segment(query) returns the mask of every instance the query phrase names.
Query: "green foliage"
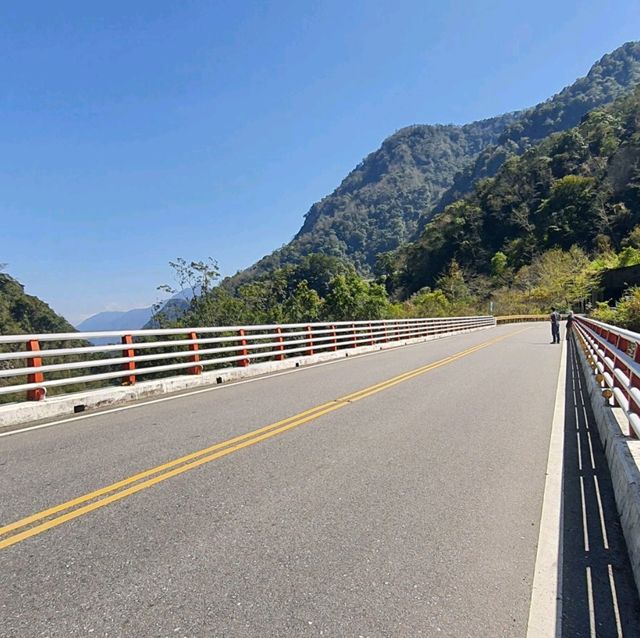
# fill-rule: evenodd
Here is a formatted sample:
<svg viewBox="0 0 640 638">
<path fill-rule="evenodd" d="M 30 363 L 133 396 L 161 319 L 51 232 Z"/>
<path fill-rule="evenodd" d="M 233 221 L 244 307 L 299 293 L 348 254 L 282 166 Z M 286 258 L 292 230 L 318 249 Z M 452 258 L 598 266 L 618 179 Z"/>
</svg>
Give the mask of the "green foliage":
<svg viewBox="0 0 640 638">
<path fill-rule="evenodd" d="M 600 303 L 592 313 L 593 317 L 601 321 L 634 331 L 635 332 L 640 332 L 640 287 L 631 287 L 614 308 L 610 307 L 604 303 Z"/>
<path fill-rule="evenodd" d="M 164 326 L 174 325 L 187 326 L 215 326 L 278 323 L 297 323 L 324 320 L 330 321 L 379 319 L 399 310 L 392 310 L 385 287 L 377 282 L 368 281 L 359 276 L 352 266 L 334 257 L 313 254 L 307 256 L 297 265 L 287 265 L 261 277 L 233 288 L 226 286 L 211 287 L 206 284 L 214 280 L 209 269 L 201 268 L 193 271 L 194 275 L 190 282 L 196 293 L 189 307 L 183 315 L 171 321 L 158 315 Z M 170 263 L 181 286 L 184 282 L 185 267 L 191 269 L 183 258 Z M 173 288 L 169 286 L 162 289 L 172 292 Z"/>
<path fill-rule="evenodd" d="M 438 288 L 442 291 L 448 301 L 454 304 L 467 303 L 470 299 L 470 294 L 468 286 L 465 280 L 464 275 L 457 261 L 453 259 L 447 270 L 437 281 Z"/>
<path fill-rule="evenodd" d="M 491 276 L 497 279 L 503 277 L 506 272 L 508 260 L 506 255 L 502 252 L 498 250 L 491 259 Z"/>
<path fill-rule="evenodd" d="M 555 247 L 568 251 L 573 244 L 579 246 L 593 256 L 606 259 L 605 255 L 622 247 L 625 241 L 630 249 L 620 254 L 620 264 L 636 263 L 635 245 L 640 241 L 640 159 L 640 88 L 604 109 L 590 113 L 577 128 L 550 137 L 518 158 L 510 158 L 493 178 L 478 183 L 473 193 L 449 206 L 427 226 L 419 240 L 404 249 L 399 257 L 400 265 L 399 286 L 406 294 L 434 284 L 446 265 L 455 258 L 466 274 L 493 274 L 493 256 L 503 252 L 514 271 L 530 263 L 537 255 Z"/>
<path fill-rule="evenodd" d="M 618 267 L 631 266 L 635 265 L 640 264 L 640 250 L 637 248 L 631 246 L 627 246 L 619 253 L 618 258 Z"/>
<path fill-rule="evenodd" d="M 591 311 L 590 316 L 595 319 L 610 324 L 617 324 L 619 320 L 615 307 L 610 306 L 607 302 L 597 302 L 596 307 Z"/>
<path fill-rule="evenodd" d="M 283 313 L 287 320 L 294 323 L 309 322 L 319 321 L 322 309 L 322 300 L 318 292 L 310 287 L 306 280 L 302 280 L 296 287 L 293 293 L 286 301 L 283 309 Z"/>
<path fill-rule="evenodd" d="M 409 314 L 418 317 L 442 317 L 451 316 L 453 312 L 451 303 L 442 290 L 432 290 L 427 287 L 416 293 L 409 299 L 409 307 L 413 309 Z"/>
<path fill-rule="evenodd" d="M 75 332 L 75 328 L 61 316 L 57 314 L 45 303 L 37 297 L 25 293 L 22 285 L 6 273 L 0 273 L 0 334 L 31 334 L 61 332 Z"/>
<path fill-rule="evenodd" d="M 535 212 L 549 195 L 552 181 L 565 176 L 590 177 L 587 173 L 603 166 L 597 162 L 584 171 L 582 165 L 590 156 L 607 157 L 619 146 L 620 122 L 602 111 L 591 115 L 590 136 L 570 134 L 559 140 L 555 158 L 530 155 L 534 143 L 575 126 L 593 109 L 613 101 L 640 81 L 640 43 L 627 43 L 595 64 L 587 75 L 548 100 L 530 109 L 460 126 L 420 125 L 403 128 L 392 135 L 350 172 L 335 191 L 311 207 L 299 232 L 291 242 L 225 282 L 232 289 L 284 266 L 300 263 L 306 255 L 319 253 L 351 263 L 364 277 L 374 273 L 390 294 L 405 286 L 408 295 L 425 286 L 431 286 L 454 257 L 466 271 L 474 260 L 483 264 L 482 272 L 489 273 L 489 260 L 498 251 L 505 252 L 511 268 L 517 269 L 540 251 L 554 246 L 557 232 L 565 248 L 581 242 L 568 227 L 575 212 L 570 205 L 558 209 L 553 198 L 541 212 L 558 222 L 544 246 L 542 223 L 533 219 Z M 402 260 L 387 259 L 377 264 L 379 254 L 395 252 L 424 231 L 422 243 L 434 247 L 427 256 L 410 249 L 406 261 L 414 261 L 417 276 L 402 274 Z M 595 189 L 581 194 L 592 197 L 590 214 L 600 227 L 605 224 L 600 193 Z M 435 226 L 425 224 L 478 186 L 478 197 L 448 208 Z M 632 211 L 640 206 L 640 170 L 635 172 L 636 194 L 624 204 Z M 517 156 L 529 157 L 533 171 L 520 179 Z M 501 169 L 511 176 L 494 185 L 491 179 Z M 592 227 L 580 228 L 586 242 L 593 241 Z M 466 262 L 455 251 L 466 252 Z M 493 209 L 489 219 L 486 214 L 486 207 Z M 489 244 L 482 241 L 490 234 Z M 450 246 L 459 240 L 455 250 Z"/>
<path fill-rule="evenodd" d="M 58 333 L 71 333 L 76 332 L 75 328 L 61 316 L 56 313 L 44 302 L 37 297 L 25 293 L 23 285 L 6 273 L 0 273 L 0 334 L 8 335 Z M 76 384 L 51 388 L 47 391 L 49 395 L 75 391 L 106 384 L 94 383 L 88 386 Z M 86 346 L 91 344 L 78 340 L 59 342 L 42 342 L 42 348 L 56 348 Z M 70 378 L 78 375 L 78 370 L 48 372 L 46 376 L 47 380 Z M 77 361 L 81 358 L 74 356 L 56 357 L 47 357 L 46 364 L 56 364 Z M 14 385 L 28 382 L 25 375 L 0 379 L 0 385 Z M 7 352 L 24 351 L 24 344 L 9 344 L 0 346 L 0 351 Z M 19 396 L 7 394 L 0 396 L 0 403 L 23 400 L 23 393 Z M 24 360 L 13 360 L 0 363 L 8 368 L 24 367 Z M 104 372 L 106 368 L 100 368 L 99 372 Z M 88 359 L 86 354 L 83 359 Z"/>
<path fill-rule="evenodd" d="M 555 133 L 575 127 L 589 111 L 610 103 L 624 94 L 640 82 L 640 42 L 628 42 L 594 64 L 586 76 L 579 79 L 545 102 L 519 113 L 517 119 L 505 128 L 497 142 L 486 147 L 466 169 L 456 176 L 453 184 L 443 196 L 435 209 L 436 213 L 441 212 L 445 207 L 469 193 L 479 180 L 493 176 L 508 158 L 523 154 L 534 144 Z M 604 114 L 596 117 L 594 134 L 590 142 L 592 152 L 605 156 L 610 155 L 617 146 L 617 122 L 611 120 Z M 579 148 L 567 148 L 565 160 Z"/>
</svg>

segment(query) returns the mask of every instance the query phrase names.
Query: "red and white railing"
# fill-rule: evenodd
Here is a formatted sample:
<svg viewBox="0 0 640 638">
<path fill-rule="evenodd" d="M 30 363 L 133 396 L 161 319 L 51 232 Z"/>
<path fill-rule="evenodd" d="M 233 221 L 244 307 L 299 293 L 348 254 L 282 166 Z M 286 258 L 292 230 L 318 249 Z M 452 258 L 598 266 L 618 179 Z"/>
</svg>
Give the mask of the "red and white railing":
<svg viewBox="0 0 640 638">
<path fill-rule="evenodd" d="M 640 438 L 640 334 L 594 320 L 576 316 L 575 322 L 576 336 L 595 374 L 597 382 L 603 390 L 603 395 L 612 407 L 616 406 L 622 408 L 629 421 L 631 438 Z"/>
<path fill-rule="evenodd" d="M 151 330 L 117 331 L 0 336 L 0 395 L 26 392 L 27 400 L 41 400 L 46 396 L 46 388 L 118 380 L 124 385 L 134 385 L 140 376 L 145 380 L 159 374 L 172 371 L 199 375 L 205 368 L 213 370 L 223 367 L 245 367 L 260 361 L 280 361 L 286 358 L 306 356 L 327 352 L 425 337 L 435 337 L 495 326 L 495 319 L 491 316 L 365 321 L 321 323 L 189 328 Z M 107 345 L 86 345 L 87 339 L 113 339 L 114 343 Z M 76 342 L 75 346 L 64 347 L 65 342 Z M 58 379 L 61 373 L 69 374 Z"/>
</svg>

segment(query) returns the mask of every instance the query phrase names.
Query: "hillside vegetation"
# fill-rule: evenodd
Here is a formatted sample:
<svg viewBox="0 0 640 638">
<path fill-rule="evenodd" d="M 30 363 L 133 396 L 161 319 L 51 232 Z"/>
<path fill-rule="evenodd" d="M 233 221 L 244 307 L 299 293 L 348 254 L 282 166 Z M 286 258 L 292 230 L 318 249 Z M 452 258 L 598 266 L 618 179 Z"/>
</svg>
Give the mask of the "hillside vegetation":
<svg viewBox="0 0 640 638">
<path fill-rule="evenodd" d="M 509 158 L 494 177 L 476 184 L 473 194 L 450 205 L 426 227 L 420 239 L 403 250 L 398 283 L 407 294 L 432 284 L 454 259 L 467 274 L 490 274 L 494 257 L 499 251 L 505 258 L 507 268 L 515 270 L 531 262 L 536 255 L 552 248 L 568 249 L 575 244 L 590 253 L 610 247 L 620 249 L 640 220 L 640 89 L 611 106 L 595 110 L 588 114 L 580 126 L 552 136 L 520 157 Z"/>
<path fill-rule="evenodd" d="M 6 273 L 0 273 L 0 334 L 28 334 L 58 332 L 75 332 L 75 328 L 61 316 L 56 313 L 44 302 L 36 296 L 25 294 L 23 285 Z"/>
<path fill-rule="evenodd" d="M 483 149 L 473 163 L 456 176 L 453 184 L 442 197 L 433 212 L 440 212 L 449 204 L 469 193 L 478 180 L 493 176 L 508 157 L 521 154 L 534 144 L 554 133 L 566 130 L 579 124 L 584 115 L 595 108 L 611 103 L 640 82 L 640 42 L 628 42 L 594 64 L 586 76 L 579 79 L 545 102 L 519 113 L 516 121 L 507 126 L 500 136 L 498 142 Z"/>
<path fill-rule="evenodd" d="M 454 176 L 487 145 L 498 140 L 500 133 L 517 116 L 510 114 L 462 126 L 417 125 L 400 130 L 385 140 L 380 148 L 365 158 L 343 181 L 333 193 L 313 205 L 306 215 L 303 226 L 290 243 L 261 260 L 254 266 L 234 278 L 234 282 L 243 282 L 281 265 L 298 262 L 306 255 L 318 252 L 350 261 L 360 272 L 370 273 L 378 254 L 396 249 L 415 235 L 421 216 L 436 203 L 453 181 Z"/>
<path fill-rule="evenodd" d="M 371 275 L 380 254 L 392 251 L 417 238 L 427 222 L 448 204 L 469 193 L 478 179 L 494 176 L 507 158 L 519 155 L 550 134 L 566 130 L 578 124 L 583 116 L 592 109 L 609 103 L 631 89 L 640 79 L 640 43 L 632 42 L 624 45 L 595 63 L 588 74 L 546 101 L 529 109 L 461 126 L 449 125 L 415 125 L 400 130 L 385 140 L 379 149 L 368 156 L 348 175 L 334 192 L 312 206 L 306 215 L 303 226 L 292 241 L 226 282 L 231 287 L 250 281 L 280 266 L 299 262 L 306 255 L 319 252 L 351 262 L 360 274 Z"/>
</svg>

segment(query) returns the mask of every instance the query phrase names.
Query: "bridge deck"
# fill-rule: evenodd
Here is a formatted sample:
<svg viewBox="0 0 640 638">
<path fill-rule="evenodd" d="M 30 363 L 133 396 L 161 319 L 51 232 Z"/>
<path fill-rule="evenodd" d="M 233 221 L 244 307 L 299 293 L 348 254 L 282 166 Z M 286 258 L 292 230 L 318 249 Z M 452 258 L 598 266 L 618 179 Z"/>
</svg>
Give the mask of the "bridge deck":
<svg viewBox="0 0 640 638">
<path fill-rule="evenodd" d="M 0 635 L 15 636 L 150 636 L 524 636 L 526 631 L 561 347 L 550 345 L 547 325 L 507 326 L 336 362 L 99 415 L 31 432 L 0 438 L 0 526 L 84 495 L 88 498 L 0 536 L 0 545 L 20 532 L 24 537 L 0 550 L 0 571 L 3 576 Z M 638 626 L 638 603 L 615 529 L 617 590 L 626 628 Z M 151 468 L 278 422 L 283 423 L 101 493 L 94 491 Z M 580 510 L 565 520 L 565 537 L 582 543 Z M 584 577 L 584 564 L 565 570 L 567 592 Z M 604 488 L 605 508 L 615 528 L 609 492 Z"/>
</svg>

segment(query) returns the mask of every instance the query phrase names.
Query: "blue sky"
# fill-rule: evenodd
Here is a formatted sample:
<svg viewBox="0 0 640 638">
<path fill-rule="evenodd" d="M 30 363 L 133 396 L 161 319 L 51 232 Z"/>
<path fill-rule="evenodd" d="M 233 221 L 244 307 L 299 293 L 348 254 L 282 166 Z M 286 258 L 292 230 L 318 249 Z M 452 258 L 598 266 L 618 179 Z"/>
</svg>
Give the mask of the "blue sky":
<svg viewBox="0 0 640 638">
<path fill-rule="evenodd" d="M 217 258 L 224 274 L 232 274 L 291 239 L 312 203 L 332 191 L 356 164 L 398 128 L 415 123 L 463 123 L 536 104 L 587 72 L 592 63 L 624 42 L 640 38 L 639 3 L 582 1 L 521 3 L 488 0 L 483 2 L 381 1 L 151 1 L 59 2 L 4 2 L 0 6 L 0 262 L 33 293 L 74 322 L 103 309 L 126 309 L 148 305 L 157 299 L 156 285 L 170 281 L 169 259 Z"/>
</svg>

